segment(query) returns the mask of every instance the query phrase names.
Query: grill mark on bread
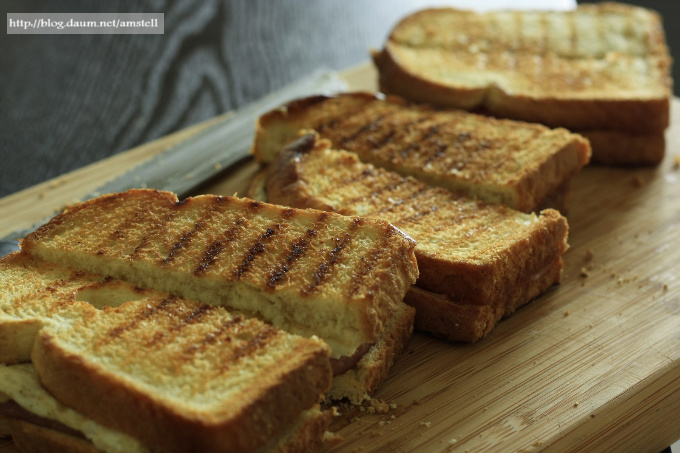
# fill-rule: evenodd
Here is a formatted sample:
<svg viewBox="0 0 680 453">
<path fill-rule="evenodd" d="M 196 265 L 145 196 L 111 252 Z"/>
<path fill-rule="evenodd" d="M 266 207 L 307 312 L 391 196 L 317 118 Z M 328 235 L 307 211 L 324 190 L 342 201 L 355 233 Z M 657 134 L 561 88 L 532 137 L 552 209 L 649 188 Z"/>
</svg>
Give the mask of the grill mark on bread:
<svg viewBox="0 0 680 453">
<path fill-rule="evenodd" d="M 313 275 L 314 281 L 300 292 L 302 295 L 308 295 L 320 286 L 324 282 L 325 278 L 335 265 L 340 257 L 344 248 L 345 248 L 350 241 L 351 237 L 350 233 L 346 233 L 340 238 L 334 238 L 335 247 L 329 251 L 326 259 L 319 266 Z M 352 225 L 358 225 L 355 218 L 355 223 Z"/>
<path fill-rule="evenodd" d="M 116 241 L 124 238 L 129 231 L 135 227 L 135 225 L 139 224 L 143 217 L 143 216 L 147 211 L 143 207 L 139 207 L 133 214 L 123 219 L 113 230 L 108 236 L 107 239 L 109 241 Z M 104 241 L 102 241 L 97 247 L 97 249 L 101 249 L 103 247 Z"/>
<path fill-rule="evenodd" d="M 420 138 L 412 140 L 409 145 L 402 149 L 399 154 L 403 159 L 409 156 L 413 150 L 420 149 L 421 143 L 430 139 L 435 134 L 439 133 L 439 129 L 444 123 L 436 123 L 424 129 L 419 129 L 422 133 Z M 424 116 L 417 121 L 416 124 L 419 124 L 427 120 L 431 120 L 435 118 L 435 114 L 432 115 Z"/>
<path fill-rule="evenodd" d="M 389 129 L 389 126 L 383 126 L 384 120 L 398 114 L 397 109 L 392 111 L 388 111 L 375 117 L 367 115 L 364 116 L 368 122 L 366 123 L 355 132 L 353 134 L 344 136 L 340 140 L 340 144 L 346 147 L 348 143 L 354 142 L 366 133 L 373 132 L 380 132 L 385 129 Z"/>
<path fill-rule="evenodd" d="M 185 348 L 182 355 L 184 360 L 188 361 L 194 356 L 205 351 L 207 347 L 214 345 L 221 338 L 226 335 L 225 341 L 230 342 L 232 341 L 231 333 L 233 333 L 243 325 L 244 318 L 238 314 L 222 323 L 222 324 L 219 328 L 206 334 L 201 340 Z"/>
<path fill-rule="evenodd" d="M 21 296 L 14 299 L 12 306 L 15 309 L 21 308 L 26 302 L 35 303 L 36 298 L 41 298 L 42 294 L 47 294 L 51 295 L 57 292 L 61 288 L 69 286 L 75 278 L 72 277 L 68 279 L 60 279 L 52 280 L 34 294 L 30 293 Z M 64 300 L 64 297 L 59 297 L 59 299 L 53 303 L 50 302 L 51 312 L 55 312 L 60 308 L 67 304 L 67 302 L 74 302 L 78 291 L 72 291 L 68 296 L 68 300 Z"/>
<path fill-rule="evenodd" d="M 165 215 L 162 221 L 154 225 L 151 231 L 146 234 L 142 236 L 142 238 L 131 254 L 128 256 L 132 259 L 135 259 L 142 249 L 149 241 L 153 236 L 160 236 L 167 226 L 174 218 L 175 214 L 173 213 L 169 213 Z"/>
<path fill-rule="evenodd" d="M 402 217 L 392 221 L 393 224 L 397 225 L 412 224 L 416 223 L 420 221 L 424 218 L 438 211 L 440 207 L 436 205 L 432 205 L 427 209 L 421 210 L 412 215 L 406 217 Z"/>
<path fill-rule="evenodd" d="M 343 206 L 353 206 L 366 199 L 372 200 L 379 197 L 385 193 L 388 193 L 393 191 L 398 190 L 403 183 L 400 181 L 396 181 L 389 184 L 385 184 L 379 187 L 374 189 L 369 193 L 355 197 L 343 202 Z"/>
<path fill-rule="evenodd" d="M 268 242 L 269 239 L 276 234 L 280 227 L 278 223 L 268 227 L 264 232 L 259 235 L 255 243 L 249 247 L 249 251 L 241 263 L 234 272 L 235 277 L 238 279 L 249 270 L 253 260 L 260 254 L 266 250 L 265 242 Z"/>
<path fill-rule="evenodd" d="M 352 277 L 352 284 L 349 291 L 349 297 L 353 298 L 363 285 L 363 282 L 367 275 L 369 275 L 378 262 L 381 255 L 387 248 L 392 236 L 396 233 L 396 229 L 388 229 L 385 233 L 381 242 L 381 246 L 371 249 L 367 254 L 369 258 L 362 257 L 358 268 Z M 379 281 L 375 283 L 379 285 Z"/>
<path fill-rule="evenodd" d="M 413 184 L 413 187 L 410 194 L 397 200 L 393 200 L 389 203 L 385 204 L 382 208 L 371 212 L 370 215 L 375 215 L 389 212 L 393 212 L 397 207 L 413 202 L 422 196 L 422 195 L 430 189 L 426 185 Z"/>
<path fill-rule="evenodd" d="M 158 313 L 167 310 L 171 304 L 175 301 L 176 297 L 174 296 L 170 296 L 167 298 L 163 298 L 160 302 L 153 306 L 149 306 L 149 305 L 138 313 L 135 317 L 124 324 L 116 326 L 108 331 L 107 334 L 100 339 L 95 346 L 99 346 L 110 342 L 120 337 L 123 333 L 135 329 L 142 321 L 150 319 Z"/>
<path fill-rule="evenodd" d="M 223 359 L 223 363 L 219 370 L 220 373 L 223 373 L 229 369 L 234 362 L 239 360 L 239 359 L 253 355 L 256 351 L 264 348 L 275 337 L 276 337 L 279 331 L 274 327 L 267 325 L 266 327 L 258 332 L 254 336 L 244 343 L 240 344 L 231 350 L 227 358 Z"/>
<path fill-rule="evenodd" d="M 268 273 L 269 277 L 267 282 L 267 286 L 272 289 L 276 287 L 281 279 L 283 279 L 289 270 L 295 265 L 296 261 L 307 253 L 309 249 L 309 241 L 318 234 L 318 230 L 328 217 L 330 215 L 326 212 L 322 212 L 318 216 L 313 226 L 307 230 L 304 237 L 299 237 L 293 241 L 288 255 L 284 258 L 284 262 L 273 267 Z"/>
<path fill-rule="evenodd" d="M 217 197 L 210 202 L 198 220 L 194 222 L 193 229 L 182 231 L 179 238 L 171 248 L 168 254 L 161 262 L 164 266 L 170 264 L 174 259 L 177 254 L 181 253 L 185 246 L 190 243 L 193 238 L 213 216 L 216 211 L 222 204 L 225 199 L 222 197 Z M 181 206 L 181 204 L 177 204 L 174 206 Z"/>
<path fill-rule="evenodd" d="M 343 129 L 342 124 L 345 119 L 349 121 L 360 112 L 364 111 L 366 106 L 374 101 L 374 99 L 368 99 L 348 111 L 342 111 L 334 116 L 328 116 L 326 122 L 323 121 L 316 126 L 316 130 L 320 133 L 328 129 L 334 129 L 338 128 L 341 130 Z M 333 101 L 333 98 L 329 99 Z M 335 99 L 342 100 L 337 98 Z"/>
<path fill-rule="evenodd" d="M 216 262 L 220 254 L 226 245 L 227 244 L 238 238 L 238 234 L 241 230 L 245 220 L 242 216 L 239 216 L 230 228 L 224 231 L 221 235 L 223 239 L 214 240 L 207 245 L 202 254 L 198 266 L 193 270 L 194 274 L 199 274 L 205 271 Z"/>
<path fill-rule="evenodd" d="M 217 308 L 213 306 L 202 304 L 194 309 L 187 315 L 179 319 L 178 323 L 166 330 L 161 330 L 156 332 L 151 339 L 147 340 L 145 346 L 150 347 L 159 347 L 170 342 L 185 328 L 200 321 L 213 312 Z"/>
</svg>

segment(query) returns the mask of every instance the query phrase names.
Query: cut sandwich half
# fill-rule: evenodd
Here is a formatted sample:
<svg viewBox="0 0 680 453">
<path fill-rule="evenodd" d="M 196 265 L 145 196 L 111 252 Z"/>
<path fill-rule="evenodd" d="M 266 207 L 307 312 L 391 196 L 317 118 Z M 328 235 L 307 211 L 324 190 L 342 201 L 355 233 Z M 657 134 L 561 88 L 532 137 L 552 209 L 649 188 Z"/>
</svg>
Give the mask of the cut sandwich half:
<svg viewBox="0 0 680 453">
<path fill-rule="evenodd" d="M 41 445 L 84 445 L 104 451 L 223 452 L 255 451 L 261 448 L 298 445 L 300 451 L 313 451 L 321 444 L 332 414 L 318 410 L 317 404 L 331 386 L 330 348 L 321 340 L 293 335 L 245 315 L 153 290 L 140 290 L 131 285 L 53 264 L 41 264 L 19 252 L 0 261 L 0 275 L 5 282 L 21 275 L 25 278 L 4 292 L 0 310 L 0 326 L 17 324 L 21 320 L 40 327 L 26 331 L 4 330 L 24 337 L 32 346 L 30 355 L 33 365 L 0 366 L 0 413 L 11 419 L 11 434 L 30 451 L 37 435 Z M 124 295 L 133 296 L 124 304 L 112 297 L 113 307 L 104 304 L 100 310 L 86 301 Z M 2 346 L 17 344 L 10 338 Z"/>
<path fill-rule="evenodd" d="M 281 329 L 308 337 L 317 335 L 331 346 L 334 368 L 347 370 L 361 363 L 361 355 L 377 343 L 381 335 L 401 336 L 400 345 L 410 337 L 414 311 L 403 304 L 404 295 L 415 281 L 418 273 L 414 252 L 415 242 L 387 222 L 339 215 L 320 211 L 294 209 L 233 197 L 201 196 L 179 201 L 173 194 L 148 190 L 133 190 L 120 194 L 112 194 L 69 208 L 21 242 L 24 252 L 46 262 L 67 265 L 79 270 L 114 277 L 144 288 L 153 288 L 217 306 L 225 306 L 262 319 Z M 377 388 L 375 382 L 366 378 L 363 390 L 343 395 L 358 403 Z M 382 364 L 380 373 L 385 374 L 398 351 L 394 350 Z"/>
<path fill-rule="evenodd" d="M 567 220 L 555 210 L 544 210 L 539 215 L 521 213 L 502 205 L 485 203 L 455 195 L 448 191 L 360 162 L 356 154 L 332 149 L 330 142 L 309 133 L 280 152 L 268 169 L 265 178 L 255 180 L 264 185 L 252 191 L 265 195 L 269 201 L 300 208 L 306 207 L 387 220 L 417 241 L 416 254 L 420 274 L 415 288 L 409 292 L 406 301 L 416 307 L 416 328 L 453 340 L 474 341 L 488 334 L 498 321 L 560 281 L 562 266 L 562 254 L 567 250 Z"/>
<path fill-rule="evenodd" d="M 331 96 L 317 96 L 294 101 L 259 118 L 252 152 L 260 163 L 271 163 L 280 149 L 296 138 L 300 129 L 312 129 L 339 148 L 356 153 L 362 161 L 387 169 L 460 194 L 490 202 L 501 203 L 525 212 L 537 211 L 547 206 L 565 211 L 572 178 L 589 162 L 590 146 L 587 140 L 564 129 L 550 129 L 542 125 L 490 118 L 460 110 L 435 108 L 427 105 L 416 105 L 397 97 L 358 92 Z"/>
</svg>

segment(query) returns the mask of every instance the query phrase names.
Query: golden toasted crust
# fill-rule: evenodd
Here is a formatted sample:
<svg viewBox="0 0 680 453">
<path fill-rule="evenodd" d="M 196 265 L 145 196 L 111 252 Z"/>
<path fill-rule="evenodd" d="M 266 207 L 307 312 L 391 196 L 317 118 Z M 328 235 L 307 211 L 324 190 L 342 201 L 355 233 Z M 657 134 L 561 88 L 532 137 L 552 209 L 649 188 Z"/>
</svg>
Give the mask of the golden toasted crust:
<svg viewBox="0 0 680 453">
<path fill-rule="evenodd" d="M 10 423 L 13 441 L 20 452 L 25 453 L 104 453 L 87 440 L 29 423 L 21 420 L 13 419 Z"/>
<path fill-rule="evenodd" d="M 316 403 L 319 396 L 330 387 L 331 373 L 327 347 L 321 341 L 291 336 L 255 320 L 232 315 L 219 308 L 170 297 L 164 299 L 125 303 L 117 308 L 92 313 L 67 328 L 47 327 L 40 332 L 31 356 L 43 386 L 61 402 L 102 424 L 137 438 L 145 445 L 169 452 L 200 451 L 223 452 L 250 451 L 264 445 L 302 412 Z"/>
<path fill-rule="evenodd" d="M 586 139 L 562 129 L 553 130 L 541 125 L 492 118 L 457 110 L 445 110 L 409 103 L 395 96 L 387 97 L 361 92 L 332 96 L 316 96 L 295 101 L 260 117 L 252 150 L 258 160 L 264 163 L 270 163 L 278 151 L 296 137 L 300 129 L 313 129 L 323 138 L 330 140 L 336 147 L 357 153 L 361 160 L 406 176 L 412 176 L 429 184 L 490 202 L 499 202 L 526 212 L 536 211 L 540 207 L 545 207 L 545 201 L 564 189 L 570 180 L 589 161 L 590 147 Z"/>
<path fill-rule="evenodd" d="M 592 148 L 592 161 L 599 164 L 610 165 L 657 165 L 664 159 L 666 145 L 664 133 L 646 134 L 638 134 L 621 131 L 585 131 L 580 133 L 588 140 Z"/>
<path fill-rule="evenodd" d="M 306 411 L 299 417 L 298 421 L 290 426 L 280 435 L 272 440 L 265 446 L 253 453 L 312 453 L 318 450 L 324 443 L 328 433 L 326 430 L 330 424 L 332 417 L 332 411 L 320 411 L 318 407 Z M 17 448 L 23 453 L 105 453 L 90 442 L 80 438 L 19 420 L 14 419 L 9 421 L 12 431 L 12 437 Z"/>
<path fill-rule="evenodd" d="M 112 276 L 140 285 L 178 294 L 213 305 L 223 305 L 257 314 L 280 328 L 304 335 L 319 335 L 331 345 L 335 355 L 350 355 L 362 343 L 373 342 L 417 275 L 413 241 L 386 222 L 289 208 L 233 197 L 201 196 L 179 201 L 173 194 L 148 190 L 132 190 L 124 193 L 108 195 L 71 207 L 22 241 L 22 250 L 47 261 L 63 263 L 79 269 Z"/>
<path fill-rule="evenodd" d="M 362 163 L 351 153 L 331 150 L 328 142 L 309 135 L 282 151 L 268 170 L 266 193 L 270 200 L 283 204 L 328 209 L 347 214 L 381 218 L 395 224 L 417 241 L 416 252 L 420 275 L 416 284 L 419 288 L 445 295 L 456 304 L 490 306 L 495 312 L 510 313 L 560 279 L 561 255 L 565 252 L 568 227 L 566 219 L 554 210 L 545 210 L 538 216 L 521 213 L 500 205 L 486 204 L 456 196 L 445 190 L 430 187 L 417 181 Z M 525 292 L 520 291 L 526 284 L 531 288 Z"/>
<path fill-rule="evenodd" d="M 382 51 L 372 55 L 380 74 L 379 84 L 382 91 L 400 95 L 410 100 L 468 109 L 483 108 L 495 116 L 517 119 L 580 131 L 603 130 L 647 135 L 660 133 L 668 126 L 671 89 L 670 67 L 671 63 L 661 20 L 658 14 L 643 8 L 613 4 L 579 5 L 578 9 L 569 12 L 505 11 L 478 13 L 447 8 L 423 10 L 407 17 L 395 26 Z"/>
<path fill-rule="evenodd" d="M 534 278 L 515 284 L 505 300 L 498 300 L 492 305 L 474 305 L 457 302 L 445 294 L 439 294 L 414 286 L 409 291 L 403 301 L 416 308 L 415 329 L 424 332 L 452 341 L 474 342 L 487 336 L 502 318 L 509 316 L 520 307 L 535 298 L 555 282 L 560 280 L 563 265 L 562 260 L 558 259 L 546 266 L 542 272 Z"/>
</svg>

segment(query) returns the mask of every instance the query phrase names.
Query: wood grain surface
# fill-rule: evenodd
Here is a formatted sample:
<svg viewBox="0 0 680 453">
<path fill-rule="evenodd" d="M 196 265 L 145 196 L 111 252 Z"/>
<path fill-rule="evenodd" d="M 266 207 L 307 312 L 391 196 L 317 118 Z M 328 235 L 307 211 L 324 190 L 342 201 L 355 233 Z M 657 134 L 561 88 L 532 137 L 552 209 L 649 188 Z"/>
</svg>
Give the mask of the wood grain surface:
<svg viewBox="0 0 680 453">
<path fill-rule="evenodd" d="M 659 452 L 680 437 L 680 300 L 680 99 L 673 99 L 666 159 L 657 168 L 625 169 L 589 166 L 575 179 L 569 215 L 570 237 L 562 282 L 500 324 L 489 337 L 473 345 L 454 344 L 417 333 L 374 398 L 377 409 L 341 406 L 332 427 L 345 441 L 324 452 Z M 93 189 L 100 178 L 123 170 L 200 130 L 201 126 L 127 152 L 0 200 L 0 235 L 17 226 L 27 225 Z M 251 160 L 226 171 L 218 181 L 201 188 L 200 193 L 242 194 L 257 168 Z M 374 89 L 376 73 L 368 63 L 343 73 L 354 89 Z M 16 451 L 10 443 L 0 450 L 9 453 Z"/>
</svg>

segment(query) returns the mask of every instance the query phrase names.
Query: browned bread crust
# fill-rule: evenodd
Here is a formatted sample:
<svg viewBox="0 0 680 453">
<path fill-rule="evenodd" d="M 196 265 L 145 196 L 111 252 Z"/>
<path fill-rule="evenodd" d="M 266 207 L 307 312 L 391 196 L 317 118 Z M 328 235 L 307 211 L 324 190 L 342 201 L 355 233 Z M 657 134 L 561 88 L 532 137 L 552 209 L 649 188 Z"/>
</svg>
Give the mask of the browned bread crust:
<svg viewBox="0 0 680 453">
<path fill-rule="evenodd" d="M 294 101 L 259 117 L 252 151 L 259 162 L 270 163 L 281 148 L 297 137 L 300 129 L 312 129 L 338 147 L 358 154 L 361 160 L 406 176 L 412 176 L 426 183 L 490 202 L 502 203 L 526 213 L 547 207 L 546 200 L 562 200 L 561 192 L 568 191 L 570 180 L 589 162 L 590 146 L 584 138 L 563 129 L 552 129 L 539 125 L 507 120 L 500 120 L 459 110 L 434 108 L 430 106 L 413 104 L 395 96 L 384 96 L 363 92 L 327 96 L 316 96 Z"/>
<path fill-rule="evenodd" d="M 614 3 L 580 6 L 573 12 L 503 11 L 478 13 L 447 8 L 422 10 L 407 17 L 394 27 L 382 51 L 374 53 L 373 58 L 379 73 L 379 86 L 382 91 L 399 95 L 411 100 L 468 109 L 482 108 L 496 116 L 540 123 L 553 127 L 564 127 L 576 131 L 614 131 L 642 135 L 660 134 L 668 125 L 671 92 L 670 59 L 660 15 L 647 9 Z M 646 163 L 645 152 L 641 150 L 640 163 Z M 631 161 L 631 154 L 626 154 L 623 163 Z"/>
<path fill-rule="evenodd" d="M 315 211 L 293 209 L 245 199 L 204 195 L 179 201 L 174 194 L 149 190 L 131 190 L 124 193 L 108 195 L 73 206 L 24 239 L 22 249 L 31 255 L 103 275 L 110 275 L 135 284 L 181 295 L 202 302 L 256 313 L 281 328 L 304 335 L 319 335 L 332 346 L 334 355 L 351 355 L 361 344 L 374 342 L 417 275 L 413 241 L 387 222 Z"/>
<path fill-rule="evenodd" d="M 540 216 L 523 214 L 500 205 L 486 204 L 456 196 L 444 190 L 430 187 L 420 182 L 362 163 L 351 153 L 331 150 L 329 142 L 310 135 L 303 137 L 281 152 L 268 169 L 266 193 L 270 201 L 296 206 L 331 210 L 347 214 L 381 218 L 391 222 L 416 240 L 416 253 L 420 274 L 416 286 L 430 292 L 443 295 L 456 304 L 471 306 L 489 307 L 495 320 L 511 312 L 560 280 L 562 263 L 561 256 L 566 251 L 568 226 L 565 218 L 553 210 L 543 211 Z M 436 330 L 438 334 L 447 335 L 441 326 L 429 327 L 416 311 L 416 326 L 425 331 Z M 484 335 L 488 330 L 469 327 L 471 331 Z M 450 327 L 451 339 L 457 339 L 457 329 Z M 449 304 L 438 303 L 437 307 L 448 310 Z"/>
<path fill-rule="evenodd" d="M 584 131 L 579 133 L 590 141 L 592 149 L 592 162 L 607 165 L 623 165 L 627 166 L 638 165 L 657 165 L 664 159 L 666 145 L 664 133 L 642 134 L 629 133 L 624 131 L 602 131 Z"/>
<path fill-rule="evenodd" d="M 33 424 L 22 420 L 12 419 L 10 422 L 12 433 L 12 438 L 19 451 L 23 453 L 104 453 L 90 442 L 84 439 Z"/>
<path fill-rule="evenodd" d="M 304 410 L 313 406 L 330 386 L 331 373 L 327 347 L 319 341 L 290 336 L 256 320 L 231 315 L 221 309 L 170 297 L 158 300 L 148 299 L 90 313 L 67 327 L 47 326 L 40 332 L 33 349 L 32 359 L 43 386 L 62 403 L 106 426 L 137 438 L 145 445 L 168 453 L 192 451 L 229 452 L 251 451 L 264 445 L 279 433 Z"/>
<path fill-rule="evenodd" d="M 523 282 L 516 284 L 504 304 L 499 300 L 495 305 L 476 305 L 460 303 L 444 294 L 439 294 L 414 286 L 409 291 L 403 301 L 416 308 L 415 329 L 424 332 L 453 341 L 473 342 L 485 337 L 490 333 L 501 319 L 509 316 L 522 306 L 541 294 L 544 290 L 560 280 L 563 266 L 562 260 L 558 259 L 546 267 L 540 274 L 536 275 L 536 281 Z"/>
<path fill-rule="evenodd" d="M 12 438 L 19 451 L 23 453 L 107 453 L 95 447 L 91 442 L 82 438 L 43 427 L 19 419 L 11 419 L 9 423 L 11 427 Z M 286 429 L 284 433 L 273 439 L 266 445 L 258 449 L 253 453 L 311 453 L 315 452 L 324 445 L 329 424 L 333 415 L 331 411 L 320 411 L 317 407 L 304 412 L 297 422 Z"/>
</svg>

